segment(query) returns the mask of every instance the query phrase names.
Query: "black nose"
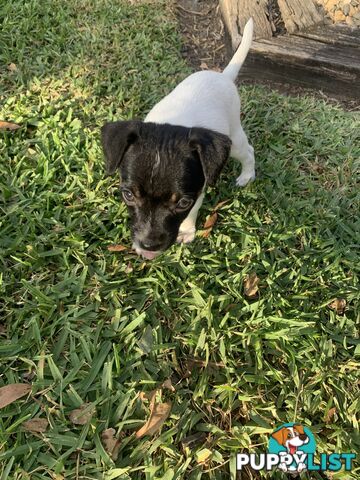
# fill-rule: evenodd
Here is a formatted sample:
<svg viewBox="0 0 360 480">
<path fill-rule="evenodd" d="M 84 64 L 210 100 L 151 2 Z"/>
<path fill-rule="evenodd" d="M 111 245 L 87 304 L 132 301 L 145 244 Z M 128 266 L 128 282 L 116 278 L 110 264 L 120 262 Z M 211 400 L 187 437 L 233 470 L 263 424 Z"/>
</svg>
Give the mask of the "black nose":
<svg viewBox="0 0 360 480">
<path fill-rule="evenodd" d="M 299 437 L 302 441 L 305 441 L 307 439 L 307 435 L 305 434 L 300 434 Z"/>
</svg>

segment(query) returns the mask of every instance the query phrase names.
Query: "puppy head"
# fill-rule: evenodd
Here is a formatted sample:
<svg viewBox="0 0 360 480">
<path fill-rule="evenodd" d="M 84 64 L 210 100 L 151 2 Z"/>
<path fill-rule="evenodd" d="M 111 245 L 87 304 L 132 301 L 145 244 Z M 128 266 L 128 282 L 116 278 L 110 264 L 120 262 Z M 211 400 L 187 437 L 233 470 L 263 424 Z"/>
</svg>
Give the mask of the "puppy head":
<svg viewBox="0 0 360 480">
<path fill-rule="evenodd" d="M 296 452 L 296 448 L 305 444 L 309 442 L 309 439 L 304 430 L 303 426 L 295 423 L 293 427 L 284 427 L 278 430 L 271 435 L 280 445 L 287 447 L 288 451 L 292 454 Z"/>
<path fill-rule="evenodd" d="M 147 123 L 139 121 L 122 121 L 105 124 L 102 128 L 102 140 L 105 156 L 106 170 L 109 175 L 120 169 L 122 196 L 129 210 L 134 247 L 138 253 L 149 259 L 153 258 L 175 242 L 182 222 L 186 218 L 206 184 L 214 185 L 230 153 L 231 141 L 224 135 L 201 128 L 189 128 L 164 124 Z"/>
</svg>

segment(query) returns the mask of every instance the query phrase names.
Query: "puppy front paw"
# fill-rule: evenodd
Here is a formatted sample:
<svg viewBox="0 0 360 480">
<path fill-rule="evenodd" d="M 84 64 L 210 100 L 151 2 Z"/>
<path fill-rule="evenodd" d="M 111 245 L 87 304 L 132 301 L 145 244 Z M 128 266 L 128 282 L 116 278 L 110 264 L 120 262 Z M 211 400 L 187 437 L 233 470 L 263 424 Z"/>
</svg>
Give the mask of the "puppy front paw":
<svg viewBox="0 0 360 480">
<path fill-rule="evenodd" d="M 177 242 L 180 243 L 184 243 L 186 244 L 191 242 L 194 240 L 196 232 L 196 230 L 195 228 L 191 228 L 191 229 L 184 230 L 180 230 L 177 238 Z"/>
<path fill-rule="evenodd" d="M 307 469 L 305 468 L 307 468 L 305 463 L 300 462 L 298 466 L 297 471 L 300 473 L 305 470 Z"/>
<path fill-rule="evenodd" d="M 242 174 L 236 179 L 236 184 L 238 187 L 242 187 L 246 186 L 249 182 L 254 180 L 255 178 L 255 171 L 253 171 L 253 172 Z"/>
</svg>

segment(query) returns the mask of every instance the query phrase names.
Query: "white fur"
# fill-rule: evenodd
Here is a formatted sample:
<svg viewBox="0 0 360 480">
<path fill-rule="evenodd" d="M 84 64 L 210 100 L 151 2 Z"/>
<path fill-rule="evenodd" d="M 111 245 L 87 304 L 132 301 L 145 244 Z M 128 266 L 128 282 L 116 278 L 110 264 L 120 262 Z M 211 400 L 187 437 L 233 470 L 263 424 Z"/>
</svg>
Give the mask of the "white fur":
<svg viewBox="0 0 360 480">
<path fill-rule="evenodd" d="M 242 165 L 242 173 L 236 180 L 236 186 L 244 186 L 251 180 L 255 178 L 255 164 L 253 148 L 249 143 L 240 123 L 240 99 L 234 82 L 241 67 L 246 57 L 251 44 L 253 32 L 253 22 L 250 18 L 245 27 L 242 42 L 228 65 L 222 73 L 211 71 L 202 71 L 192 74 L 183 81 L 169 94 L 153 107 L 146 117 L 144 122 L 165 123 L 190 127 L 201 127 L 213 130 L 229 136 L 232 141 L 231 156 L 239 160 Z M 202 202 L 203 195 L 201 195 L 187 217 L 181 225 L 178 240 L 184 242 L 192 241 L 195 236 L 195 226 L 197 214 Z"/>
</svg>

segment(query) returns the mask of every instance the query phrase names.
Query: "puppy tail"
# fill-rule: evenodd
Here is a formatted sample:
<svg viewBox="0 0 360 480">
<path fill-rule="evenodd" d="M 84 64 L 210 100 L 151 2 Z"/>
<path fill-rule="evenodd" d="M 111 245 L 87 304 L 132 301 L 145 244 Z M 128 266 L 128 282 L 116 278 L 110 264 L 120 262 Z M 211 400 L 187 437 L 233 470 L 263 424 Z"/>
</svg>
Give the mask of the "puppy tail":
<svg viewBox="0 0 360 480">
<path fill-rule="evenodd" d="M 253 20 L 251 17 L 247 22 L 244 29 L 242 39 L 240 44 L 234 55 L 227 66 L 223 71 L 223 73 L 234 81 L 235 81 L 238 74 L 247 55 L 250 48 L 252 42 L 253 32 Z"/>
</svg>

